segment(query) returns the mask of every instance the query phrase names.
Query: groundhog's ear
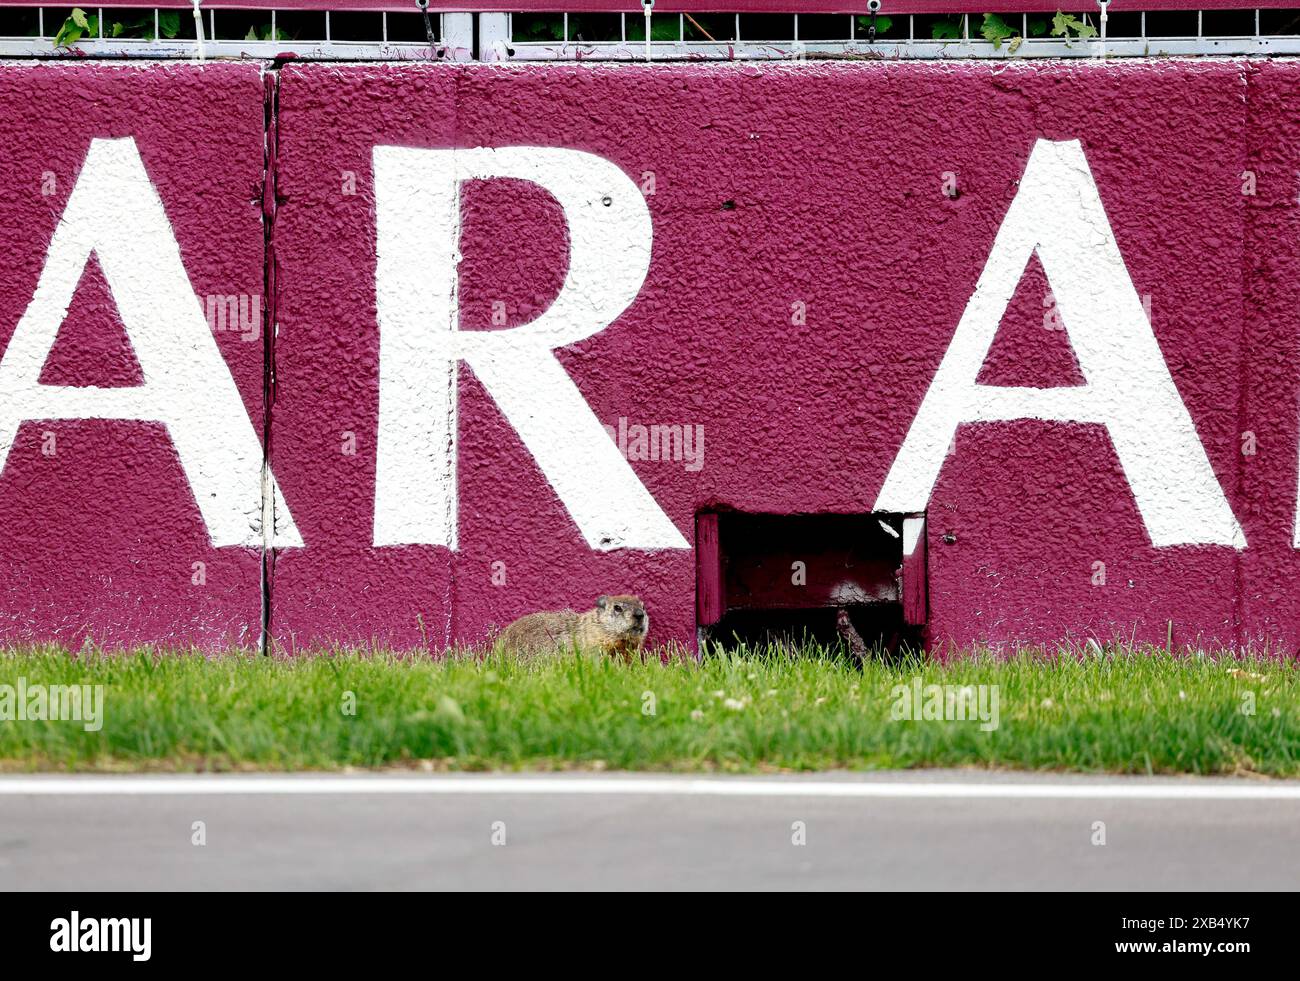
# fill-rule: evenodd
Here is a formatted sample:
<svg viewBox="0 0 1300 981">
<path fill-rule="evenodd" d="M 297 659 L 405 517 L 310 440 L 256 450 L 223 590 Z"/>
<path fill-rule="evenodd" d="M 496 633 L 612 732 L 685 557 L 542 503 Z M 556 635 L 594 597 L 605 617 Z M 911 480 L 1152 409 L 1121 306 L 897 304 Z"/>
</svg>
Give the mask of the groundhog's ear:
<svg viewBox="0 0 1300 981">
<path fill-rule="evenodd" d="M 596 607 L 603 610 L 607 606 L 608 602 L 608 597 L 604 595 L 598 597 L 596 603 Z"/>
</svg>

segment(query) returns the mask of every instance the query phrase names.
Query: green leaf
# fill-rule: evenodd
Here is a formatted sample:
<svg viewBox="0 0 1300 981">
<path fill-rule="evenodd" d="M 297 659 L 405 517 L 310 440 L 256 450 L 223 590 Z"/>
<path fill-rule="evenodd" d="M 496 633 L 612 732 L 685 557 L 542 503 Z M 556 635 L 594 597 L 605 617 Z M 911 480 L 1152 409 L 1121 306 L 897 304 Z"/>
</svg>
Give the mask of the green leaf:
<svg viewBox="0 0 1300 981">
<path fill-rule="evenodd" d="M 937 21 L 933 24 L 931 30 L 931 37 L 935 40 L 959 40 L 962 32 L 960 16 Z"/>
<path fill-rule="evenodd" d="M 65 20 L 56 33 L 53 42 L 56 47 L 69 46 L 81 38 L 84 29 L 73 22 L 73 18 L 69 17 Z"/>
<path fill-rule="evenodd" d="M 995 49 L 999 49 L 1003 40 L 1013 36 L 1016 32 L 998 14 L 985 14 L 979 33 L 987 40 L 993 43 Z"/>
<path fill-rule="evenodd" d="M 258 39 L 256 28 L 251 25 L 248 31 L 244 38 L 245 41 L 257 41 Z"/>
<path fill-rule="evenodd" d="M 663 16 L 653 18 L 651 24 L 651 41 L 679 41 L 679 23 L 676 17 Z M 644 19 L 630 15 L 627 21 L 627 41 L 645 41 Z"/>
<path fill-rule="evenodd" d="M 892 18 L 887 16 L 879 15 L 876 18 L 876 25 L 877 35 L 882 35 L 889 31 L 893 25 Z M 868 16 L 857 16 L 857 22 L 859 29 L 866 32 L 869 28 L 872 19 Z"/>
<path fill-rule="evenodd" d="M 84 32 L 90 29 L 85 11 L 80 8 L 73 7 L 69 19 L 77 26 L 81 28 Z"/>
<path fill-rule="evenodd" d="M 1059 11 L 1053 16 L 1051 34 L 1058 37 L 1065 37 L 1067 41 L 1073 37 L 1084 39 L 1097 35 L 1097 30 L 1091 24 L 1072 15 Z"/>
<path fill-rule="evenodd" d="M 1047 33 L 1048 27 L 1046 19 L 1042 18 L 1032 18 L 1028 20 L 1027 28 L 1028 28 L 1028 36 L 1035 37 L 1041 36 Z"/>
<path fill-rule="evenodd" d="M 180 20 L 180 13 L 172 10 L 171 12 L 159 12 L 159 25 L 161 34 L 165 37 L 171 39 L 176 37 L 179 32 Z"/>
<path fill-rule="evenodd" d="M 153 17 L 150 15 L 120 22 L 113 22 L 108 32 L 110 37 L 123 37 L 137 39 L 153 40 Z"/>
<path fill-rule="evenodd" d="M 533 18 L 524 24 L 522 32 L 516 35 L 516 39 L 522 41 L 564 41 L 564 22 L 563 15 L 558 13 L 545 15 Z"/>
<path fill-rule="evenodd" d="M 1009 54 L 1014 54 L 1024 41 L 1024 38 L 1020 36 L 1016 36 L 1009 41 L 1007 50 Z"/>
</svg>

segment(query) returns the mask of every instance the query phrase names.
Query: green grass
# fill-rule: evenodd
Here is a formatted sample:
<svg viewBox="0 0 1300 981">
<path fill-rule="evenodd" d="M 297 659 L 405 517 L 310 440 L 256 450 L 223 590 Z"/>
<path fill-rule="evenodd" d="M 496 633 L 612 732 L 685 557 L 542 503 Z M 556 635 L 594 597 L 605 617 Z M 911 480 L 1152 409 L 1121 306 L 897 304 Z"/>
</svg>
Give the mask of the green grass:
<svg viewBox="0 0 1300 981">
<path fill-rule="evenodd" d="M 105 685 L 103 730 L 89 733 L 77 722 L 0 721 L 0 770 L 289 770 L 400 766 L 455 770 L 588 768 L 750 772 L 938 766 L 1137 773 L 1253 774 L 1300 777 L 1300 667 L 1276 661 L 1173 657 L 1158 651 L 1109 652 L 1095 657 L 1024 655 L 1002 660 L 979 654 L 949 661 L 870 662 L 864 669 L 814 650 L 803 656 L 716 655 L 697 663 L 625 665 L 579 658 L 529 664 L 502 659 L 403 657 L 348 653 L 281 659 L 236 654 L 208 657 L 193 653 L 76 654 L 42 648 L 0 652 L 0 685 L 100 684 Z M 986 733 L 977 722 L 893 721 L 894 685 L 926 684 L 999 685 L 999 727 Z"/>
</svg>

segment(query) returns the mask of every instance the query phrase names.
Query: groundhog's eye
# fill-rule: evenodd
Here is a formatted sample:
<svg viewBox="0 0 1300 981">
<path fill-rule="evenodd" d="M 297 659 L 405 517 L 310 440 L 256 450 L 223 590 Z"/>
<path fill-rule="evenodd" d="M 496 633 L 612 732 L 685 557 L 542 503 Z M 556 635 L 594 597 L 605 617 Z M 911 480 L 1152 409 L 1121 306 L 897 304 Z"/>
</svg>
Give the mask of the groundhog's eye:
<svg viewBox="0 0 1300 981">
<path fill-rule="evenodd" d="M 624 608 L 620 605 L 615 605 L 613 610 L 617 613 L 622 613 Z"/>
</svg>

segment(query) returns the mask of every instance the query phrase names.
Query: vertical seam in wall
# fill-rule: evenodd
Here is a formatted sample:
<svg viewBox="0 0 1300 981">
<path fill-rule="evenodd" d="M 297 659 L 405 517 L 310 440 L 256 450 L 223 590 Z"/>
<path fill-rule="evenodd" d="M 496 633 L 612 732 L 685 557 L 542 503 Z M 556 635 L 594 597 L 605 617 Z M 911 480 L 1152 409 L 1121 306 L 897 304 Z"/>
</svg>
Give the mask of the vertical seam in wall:
<svg viewBox="0 0 1300 981">
<path fill-rule="evenodd" d="M 454 357 L 450 370 L 451 383 L 448 388 L 447 412 L 449 421 L 447 454 L 444 459 L 450 461 L 450 486 L 444 518 L 446 533 L 445 538 L 449 545 L 447 553 L 447 575 L 444 596 L 444 628 L 443 651 L 450 650 L 455 634 L 456 583 L 455 578 L 459 504 L 459 469 L 456 454 L 458 442 L 458 398 L 461 361 Z M 453 124 L 453 147 L 460 147 L 459 107 L 461 82 L 464 76 L 459 69 L 453 68 L 452 102 Z M 452 281 L 451 322 L 448 327 L 453 333 L 459 330 L 459 260 L 454 265 Z M 453 229 L 455 255 L 459 255 L 461 240 L 461 217 L 460 184 L 457 176 L 454 204 Z"/>
<path fill-rule="evenodd" d="M 264 164 L 262 188 L 262 217 L 264 241 L 263 270 L 263 312 L 262 335 L 263 344 L 262 415 L 262 506 L 261 591 L 259 653 L 270 654 L 273 583 L 275 554 L 275 498 L 271 464 L 272 436 L 272 411 L 275 395 L 275 340 L 277 321 L 277 276 L 274 237 L 277 186 L 276 181 L 278 141 L 278 69 L 273 63 L 263 68 L 264 97 Z"/>
<path fill-rule="evenodd" d="M 1241 438 L 1248 424 L 1249 354 L 1249 319 L 1252 307 L 1250 263 L 1253 237 L 1253 209 L 1247 196 L 1239 195 L 1243 212 L 1241 237 L 1239 339 L 1238 358 L 1237 429 L 1233 442 L 1236 476 L 1234 489 L 1235 509 L 1248 548 L 1251 540 L 1244 517 L 1251 512 L 1246 503 L 1245 457 L 1242 451 Z M 1234 549 L 1233 610 L 1235 623 L 1234 646 L 1238 653 L 1242 651 L 1246 637 L 1244 589 L 1243 549 Z M 1242 158 L 1244 171 L 1254 171 L 1252 83 L 1255 71 L 1250 65 L 1242 65 L 1240 77 L 1243 87 L 1244 115 L 1244 152 Z"/>
</svg>

